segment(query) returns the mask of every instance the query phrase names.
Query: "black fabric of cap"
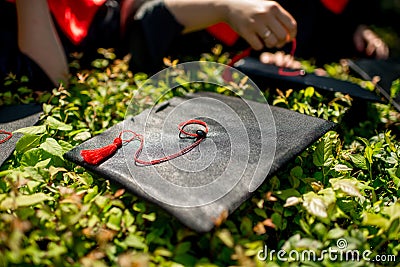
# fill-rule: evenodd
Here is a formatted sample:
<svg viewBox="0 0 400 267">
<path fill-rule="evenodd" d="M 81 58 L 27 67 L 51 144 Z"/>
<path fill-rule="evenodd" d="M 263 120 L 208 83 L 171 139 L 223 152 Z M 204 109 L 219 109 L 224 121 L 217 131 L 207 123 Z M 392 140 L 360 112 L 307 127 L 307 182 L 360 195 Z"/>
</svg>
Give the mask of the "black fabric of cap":
<svg viewBox="0 0 400 267">
<path fill-rule="evenodd" d="M 267 177 L 280 168 L 324 134 L 333 128 L 336 124 L 321 119 L 304 115 L 288 110 L 259 103 L 213 93 L 202 92 L 172 99 L 153 109 L 149 109 L 134 117 L 128 118 L 97 136 L 81 144 L 65 154 L 65 158 L 118 183 L 135 194 L 160 206 L 176 217 L 187 226 L 199 232 L 205 232 L 214 228 L 214 221 L 225 211 L 231 213 L 248 198 Z M 138 146 L 138 142 L 131 142 L 120 149 L 111 157 L 96 166 L 85 163 L 80 154 L 81 150 L 98 148 L 112 143 L 122 130 L 129 129 L 139 133 L 146 131 L 144 150 L 140 158 L 153 159 L 169 154 L 194 142 L 190 139 L 179 138 L 179 132 L 176 126 L 176 120 L 186 121 L 188 118 L 204 120 L 208 125 L 210 131 L 200 145 L 182 156 L 154 166 L 139 166 L 134 164 L 133 155 Z M 266 111 L 270 114 L 263 123 L 255 120 Z M 214 192 L 222 192 L 219 198 L 209 202 L 214 196 Z M 225 112 L 230 110 L 234 115 L 225 116 Z M 191 125 L 192 129 L 187 129 L 195 131 L 195 125 Z M 222 119 L 215 119 L 206 113 Z M 204 203 L 196 206 L 192 203 Z"/>
<path fill-rule="evenodd" d="M 18 129 L 35 125 L 39 119 L 40 114 L 42 110 L 39 105 L 31 104 L 27 105 L 23 105 L 5 106 L 0 107 L 0 129 L 5 131 L 12 132 Z M 4 162 L 12 153 L 15 148 L 17 142 L 22 135 L 17 133 L 12 136 L 12 138 L 5 142 L 0 144 L 0 167 Z"/>
<path fill-rule="evenodd" d="M 372 80 L 374 76 L 379 76 L 380 79 L 376 87 L 381 94 L 390 102 L 391 102 L 396 109 L 400 112 L 400 93 L 392 98 L 390 93 L 392 84 L 394 80 L 400 78 L 400 61 L 393 59 L 386 60 L 364 59 L 360 59 L 358 60 L 348 60 L 348 63 L 351 69 L 354 71 L 364 79 L 367 80 Z"/>
<path fill-rule="evenodd" d="M 259 84 L 266 83 L 271 84 L 271 80 L 274 80 L 280 83 L 280 85 L 297 87 L 312 86 L 318 89 L 334 92 L 340 92 L 346 94 L 348 94 L 353 97 L 370 101 L 382 102 L 381 98 L 373 92 L 369 91 L 354 83 L 349 82 L 336 79 L 330 77 L 318 76 L 314 74 L 307 74 L 303 76 L 285 76 L 278 73 L 279 68 L 274 65 L 261 63 L 258 59 L 250 57 L 238 61 L 235 65 L 236 68 L 248 76 Z"/>
</svg>

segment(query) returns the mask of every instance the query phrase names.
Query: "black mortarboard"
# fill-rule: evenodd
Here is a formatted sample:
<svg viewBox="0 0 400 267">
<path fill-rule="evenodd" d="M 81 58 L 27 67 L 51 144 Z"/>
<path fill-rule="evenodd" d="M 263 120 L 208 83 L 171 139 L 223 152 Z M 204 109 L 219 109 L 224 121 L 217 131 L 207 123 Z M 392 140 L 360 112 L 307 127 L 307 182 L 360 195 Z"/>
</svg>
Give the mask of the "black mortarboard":
<svg viewBox="0 0 400 267">
<path fill-rule="evenodd" d="M 234 97 L 202 92 L 181 97 L 175 97 L 152 109 L 147 109 L 137 116 L 128 118 L 97 136 L 83 143 L 65 154 L 65 158 L 118 183 L 135 194 L 160 206 L 175 216 L 187 226 L 199 232 L 210 231 L 214 226 L 214 220 L 224 213 L 231 213 L 253 193 L 269 174 L 274 172 L 336 125 L 321 119 L 301 114 L 288 110 Z M 130 142 L 124 145 L 109 158 L 97 165 L 91 165 L 84 161 L 81 154 L 83 150 L 92 150 L 111 143 L 124 130 L 131 130 L 144 135 L 145 139 L 144 148 L 140 158 L 145 159 L 155 159 L 180 150 L 197 141 L 191 139 L 180 137 L 177 124 L 190 119 L 198 119 L 207 123 L 209 130 L 206 138 L 197 146 L 182 156 L 156 165 L 145 166 L 134 163 L 134 156 L 139 146 L 139 142 Z M 185 130 L 196 132 L 196 125 L 190 125 Z"/>
<path fill-rule="evenodd" d="M 363 79 L 368 80 L 372 80 L 374 76 L 379 76 L 380 78 L 379 82 L 377 83 L 376 87 L 380 94 L 384 96 L 399 112 L 400 110 L 400 93 L 392 97 L 391 96 L 391 89 L 393 81 L 400 78 L 400 61 L 393 59 L 386 60 L 364 59 L 360 59 L 358 60 L 348 60 L 349 67 L 360 75 Z"/>
<path fill-rule="evenodd" d="M 335 92 L 341 92 L 357 98 L 364 99 L 369 101 L 382 102 L 381 98 L 373 92 L 369 91 L 354 83 L 333 78 L 330 77 L 318 76 L 314 74 L 307 74 L 303 76 L 299 75 L 293 76 L 287 76 L 279 74 L 279 67 L 271 64 L 264 64 L 255 58 L 247 57 L 237 62 L 234 66 L 259 84 L 267 83 L 270 84 L 272 80 L 281 84 L 281 85 L 297 87 L 312 86 L 319 89 Z"/>
<path fill-rule="evenodd" d="M 29 104 L 25 105 L 1 106 L 0 109 L 0 130 L 7 132 L 12 132 L 18 129 L 34 125 L 39 120 L 39 116 L 42 110 L 40 106 L 35 104 Z M 13 151 L 18 140 L 22 135 L 18 133 L 14 133 L 10 139 L 5 142 L 0 143 L 0 167 L 6 159 L 10 156 Z M 0 137 L 1 141 L 7 137 L 3 132 Z"/>
</svg>

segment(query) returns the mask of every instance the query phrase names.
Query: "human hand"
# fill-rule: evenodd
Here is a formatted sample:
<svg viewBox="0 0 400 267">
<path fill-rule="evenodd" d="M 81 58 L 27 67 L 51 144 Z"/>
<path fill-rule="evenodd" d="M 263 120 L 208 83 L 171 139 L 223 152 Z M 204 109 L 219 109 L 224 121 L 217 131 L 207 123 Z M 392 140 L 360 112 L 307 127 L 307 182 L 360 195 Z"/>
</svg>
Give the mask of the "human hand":
<svg viewBox="0 0 400 267">
<path fill-rule="evenodd" d="M 265 64 L 273 64 L 279 67 L 289 68 L 294 69 L 300 69 L 302 64 L 298 61 L 294 59 L 294 57 L 281 51 L 275 52 L 277 53 L 263 52 L 260 56 L 260 61 Z"/>
<path fill-rule="evenodd" d="M 281 48 L 286 43 L 295 38 L 297 31 L 297 24 L 293 17 L 275 1 L 257 0 L 230 0 L 226 2 L 226 22 L 240 35 L 250 44 L 253 49 L 260 50 L 265 46 L 270 48 L 275 47 Z"/>
<path fill-rule="evenodd" d="M 375 32 L 374 32 L 365 25 L 359 25 L 356 30 L 353 37 L 356 49 L 360 52 L 364 52 L 368 56 L 374 56 L 378 59 L 385 59 L 389 57 L 389 49 L 386 43 L 377 36 Z"/>
</svg>

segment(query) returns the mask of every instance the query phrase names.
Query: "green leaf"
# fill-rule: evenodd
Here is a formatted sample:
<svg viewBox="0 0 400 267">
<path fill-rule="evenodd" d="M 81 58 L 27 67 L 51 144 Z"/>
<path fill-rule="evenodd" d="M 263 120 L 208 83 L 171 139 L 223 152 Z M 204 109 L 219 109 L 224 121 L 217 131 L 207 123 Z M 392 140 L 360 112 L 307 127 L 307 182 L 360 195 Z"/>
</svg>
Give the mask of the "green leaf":
<svg viewBox="0 0 400 267">
<path fill-rule="evenodd" d="M 68 251 L 66 247 L 60 244 L 57 244 L 53 242 L 50 242 L 47 247 L 46 256 L 50 258 L 56 258 L 61 256 L 62 255 L 67 253 Z"/>
<path fill-rule="evenodd" d="M 283 229 L 282 224 L 282 215 L 278 213 L 274 212 L 271 216 L 272 221 L 274 225 L 281 229 Z"/>
<path fill-rule="evenodd" d="M 367 146 L 365 150 L 364 154 L 370 164 L 374 163 L 373 162 L 372 158 L 373 152 L 373 151 L 372 147 L 368 146 Z"/>
<path fill-rule="evenodd" d="M 315 90 L 313 87 L 307 87 L 305 90 L 304 96 L 307 98 L 311 98 L 314 94 Z"/>
<path fill-rule="evenodd" d="M 43 109 L 43 110 L 45 114 L 49 114 L 54 107 L 53 105 L 47 104 L 45 103 L 42 105 Z"/>
<path fill-rule="evenodd" d="M 227 247 L 232 248 L 234 247 L 234 240 L 231 233 L 226 229 L 223 229 L 217 232 L 218 239 L 219 238 Z M 190 249 L 190 246 L 189 247 Z"/>
<path fill-rule="evenodd" d="M 291 188 L 280 191 L 277 191 L 275 192 L 276 196 L 283 200 L 286 200 L 287 198 L 295 196 L 295 197 L 299 197 L 302 195 L 295 189 Z"/>
<path fill-rule="evenodd" d="M 396 188 L 400 188 L 400 167 L 396 167 L 398 168 L 393 168 L 387 169 L 388 172 L 390 176 L 393 181 L 394 185 Z"/>
<path fill-rule="evenodd" d="M 356 185 L 357 183 L 357 181 L 348 179 L 330 179 L 330 183 L 331 183 L 334 190 L 340 190 L 350 196 L 353 196 L 361 198 L 362 196 L 359 190 Z"/>
<path fill-rule="evenodd" d="M 90 137 L 91 139 L 91 135 L 90 132 L 86 131 L 82 132 L 81 132 L 75 135 L 73 138 L 74 141 L 84 141 L 89 139 Z"/>
<path fill-rule="evenodd" d="M 351 154 L 349 156 L 351 160 L 355 165 L 356 167 L 361 169 L 366 170 L 368 169 L 367 166 L 365 157 L 360 154 Z"/>
<path fill-rule="evenodd" d="M 44 151 L 40 148 L 34 148 L 25 152 L 22 156 L 20 162 L 21 166 L 34 166 L 39 162 L 43 160 L 43 153 Z"/>
<path fill-rule="evenodd" d="M 330 230 L 329 231 L 326 236 L 327 239 L 338 239 L 344 236 L 346 232 L 344 229 L 338 228 L 334 228 Z"/>
<path fill-rule="evenodd" d="M 298 188 L 300 184 L 300 179 L 302 178 L 303 172 L 302 168 L 299 166 L 295 166 L 297 167 L 292 168 L 290 172 L 290 176 L 288 178 L 290 183 L 293 189 L 294 188 Z"/>
<path fill-rule="evenodd" d="M 124 224 L 125 227 L 127 228 L 131 226 L 134 222 L 135 221 L 135 217 L 132 214 L 128 209 L 125 209 L 123 213 L 122 220 Z"/>
<path fill-rule="evenodd" d="M 365 212 L 363 215 L 363 219 L 362 224 L 365 225 L 375 226 L 383 229 L 386 230 L 388 229 L 390 225 L 390 221 L 382 216 L 383 215 L 370 213 Z"/>
<path fill-rule="evenodd" d="M 290 171 L 290 175 L 291 175 L 297 178 L 302 178 L 303 173 L 303 169 L 299 166 L 297 166 L 293 168 Z"/>
<path fill-rule="evenodd" d="M 130 235 L 126 237 L 126 239 L 122 242 L 125 244 L 129 247 L 132 247 L 138 249 L 146 249 L 147 247 L 147 245 L 142 241 L 144 240 L 143 238 L 138 236 L 134 234 L 130 234 Z"/>
<path fill-rule="evenodd" d="M 357 139 L 363 142 L 365 146 L 370 146 L 370 144 L 368 140 L 362 137 L 357 137 Z"/>
<path fill-rule="evenodd" d="M 58 143 L 62 148 L 63 149 L 63 153 L 64 153 L 72 149 L 73 149 L 73 145 L 72 145 L 68 142 L 61 140 L 59 140 Z"/>
<path fill-rule="evenodd" d="M 118 231 L 121 229 L 121 222 L 123 213 L 122 213 L 121 209 L 114 207 L 110 209 L 109 214 L 108 222 L 107 223 L 107 227 L 113 230 Z"/>
<path fill-rule="evenodd" d="M 175 255 L 178 255 L 185 254 L 190 251 L 191 245 L 191 243 L 189 242 L 184 242 L 180 243 L 176 246 L 175 251 L 174 250 Z"/>
<path fill-rule="evenodd" d="M 195 257 L 189 254 L 178 254 L 180 255 L 176 255 L 173 259 L 176 263 L 177 262 L 181 264 L 175 264 L 171 266 L 175 267 L 192 266 L 194 266 L 197 260 Z"/>
<path fill-rule="evenodd" d="M 395 240 L 399 240 L 400 232 L 400 218 L 395 218 L 397 219 L 393 220 L 388 230 L 389 236 L 389 238 Z"/>
<path fill-rule="evenodd" d="M 41 125 L 37 126 L 32 126 L 19 129 L 15 131 L 14 132 L 14 133 L 18 133 L 34 135 L 44 134 L 46 131 L 46 126 L 44 125 Z"/>
<path fill-rule="evenodd" d="M 288 207 L 297 205 L 297 204 L 301 203 L 302 199 L 298 197 L 297 197 L 294 196 L 290 197 L 286 199 L 286 204 L 285 202 L 284 207 Z"/>
<path fill-rule="evenodd" d="M 51 161 L 51 159 L 49 158 L 44 160 L 43 160 L 36 163 L 34 166 L 36 168 L 42 169 L 48 167 L 48 166 Z"/>
<path fill-rule="evenodd" d="M 352 171 L 353 169 L 344 164 L 337 164 L 334 166 L 334 170 L 338 172 L 343 172 Z"/>
<path fill-rule="evenodd" d="M 328 216 L 327 211 L 327 207 L 322 197 L 318 195 L 313 192 L 310 192 L 303 195 L 303 205 L 309 213 L 315 216 L 323 218 L 327 218 Z"/>
<path fill-rule="evenodd" d="M 68 125 L 58 120 L 51 116 L 48 116 L 46 120 L 46 125 L 48 125 L 50 129 L 65 131 L 71 131 L 73 129 L 71 125 Z"/>
<path fill-rule="evenodd" d="M 336 202 L 336 195 L 333 189 L 328 187 L 328 188 L 323 189 L 318 192 L 318 195 L 321 195 L 324 202 L 326 206 L 327 207 Z"/>
<path fill-rule="evenodd" d="M 393 204 L 392 205 L 383 207 L 382 213 L 388 215 L 391 221 L 397 218 L 400 218 L 400 203 L 397 202 Z"/>
<path fill-rule="evenodd" d="M 282 103 L 286 104 L 286 101 L 288 101 L 284 98 L 277 98 L 275 99 L 274 99 L 272 104 L 275 106 L 276 105 L 280 103 Z"/>
<path fill-rule="evenodd" d="M 52 155 L 59 157 L 60 157 L 62 160 L 64 151 L 63 149 L 55 139 L 51 138 L 47 138 L 45 142 L 40 145 L 40 149 L 41 148 L 45 151 L 46 151 Z"/>
<path fill-rule="evenodd" d="M 256 208 L 255 207 L 254 211 L 257 215 L 265 219 L 266 218 L 268 217 L 265 210 L 264 209 Z"/>
<path fill-rule="evenodd" d="M 29 134 L 26 134 L 20 138 L 16 144 L 16 148 L 15 148 L 18 153 L 22 154 L 26 151 L 30 149 L 34 148 L 38 146 L 40 142 L 40 140 L 42 136 Z"/>
<path fill-rule="evenodd" d="M 27 195 L 20 195 L 16 197 L 15 202 L 18 207 L 21 207 L 32 206 L 36 204 L 40 203 L 47 200 L 51 200 L 52 198 L 49 196 L 43 193 L 35 193 L 37 194 Z"/>
<path fill-rule="evenodd" d="M 313 229 L 313 233 L 315 233 L 319 236 L 317 237 L 323 237 L 327 235 L 327 229 L 323 223 L 318 223 L 314 225 Z"/>
<path fill-rule="evenodd" d="M 240 225 L 240 232 L 247 236 L 248 235 L 252 233 L 252 221 L 246 216 L 243 218 L 242 219 Z"/>
<path fill-rule="evenodd" d="M 332 152 L 333 147 L 333 143 L 328 133 L 321 139 L 316 148 L 316 149 L 313 154 L 313 162 L 316 166 L 320 167 L 325 166 L 329 166 L 332 164 L 332 160 L 331 159 L 329 159 L 333 157 Z"/>
</svg>

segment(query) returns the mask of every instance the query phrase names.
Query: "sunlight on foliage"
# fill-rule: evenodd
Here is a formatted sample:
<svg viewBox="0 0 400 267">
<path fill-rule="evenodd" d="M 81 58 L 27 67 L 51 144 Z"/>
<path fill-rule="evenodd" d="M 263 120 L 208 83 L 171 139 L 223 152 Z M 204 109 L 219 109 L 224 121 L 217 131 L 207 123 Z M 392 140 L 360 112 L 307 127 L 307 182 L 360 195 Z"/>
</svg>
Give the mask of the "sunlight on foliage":
<svg viewBox="0 0 400 267">
<path fill-rule="evenodd" d="M 204 267 L 225 266 L 298 266 L 299 262 L 290 261 L 282 262 L 276 257 L 260 260 L 257 256 L 266 244 L 270 249 L 300 252 L 310 248 L 320 257 L 323 250 L 337 246 L 337 239 L 345 238 L 348 249 L 371 250 L 373 256 L 380 254 L 395 255 L 400 261 L 400 201 L 400 166 L 399 115 L 390 105 L 378 104 L 369 105 L 365 112 L 377 112 L 377 120 L 346 126 L 346 113 L 354 102 L 349 96 L 337 93 L 324 95 L 312 87 L 296 90 L 289 88 L 261 88 L 270 103 L 309 115 L 341 123 L 336 132 L 331 131 L 268 179 L 249 200 L 244 203 L 227 219 L 225 213 L 216 219 L 217 227 L 209 233 L 201 234 L 189 230 L 161 209 L 141 200 L 118 185 L 65 160 L 62 155 L 70 149 L 123 120 L 132 97 L 137 103 L 134 113 L 157 102 L 167 81 L 146 87 L 140 95 L 134 95 L 148 75 L 128 71 L 127 58 L 118 60 L 110 50 L 100 50 L 99 59 L 93 63 L 94 70 L 80 70 L 70 78 L 70 86 L 56 88 L 50 93 L 37 93 L 25 87 L 23 78 L 19 80 L 11 75 L 4 81 L 9 91 L 0 93 L 0 104 L 26 103 L 36 101 L 43 104 L 43 114 L 38 125 L 17 130 L 24 135 L 18 142 L 14 154 L 0 169 L 0 266 L 16 265 L 37 266 L 188 266 Z M 227 94 L 231 91 L 213 85 L 184 85 L 161 99 L 163 100 L 190 92 L 205 90 Z M 320 262 L 302 262 L 308 266 L 349 266 L 348 262 L 332 261 L 323 255 Z M 212 53 L 204 55 L 204 59 L 224 62 L 228 59 L 219 46 Z M 235 80 L 230 86 L 239 96 L 248 89 L 246 79 Z M 336 64 L 326 70 L 350 78 Z M 351 266 L 373 266 L 371 262 L 351 262 Z M 183 82 L 189 77 L 176 74 Z M 205 69 L 203 76 L 213 69 Z M 364 133 L 359 138 L 353 133 Z M 165 60 L 172 65 L 177 62 Z M 395 266 L 393 262 L 385 265 Z"/>
</svg>

